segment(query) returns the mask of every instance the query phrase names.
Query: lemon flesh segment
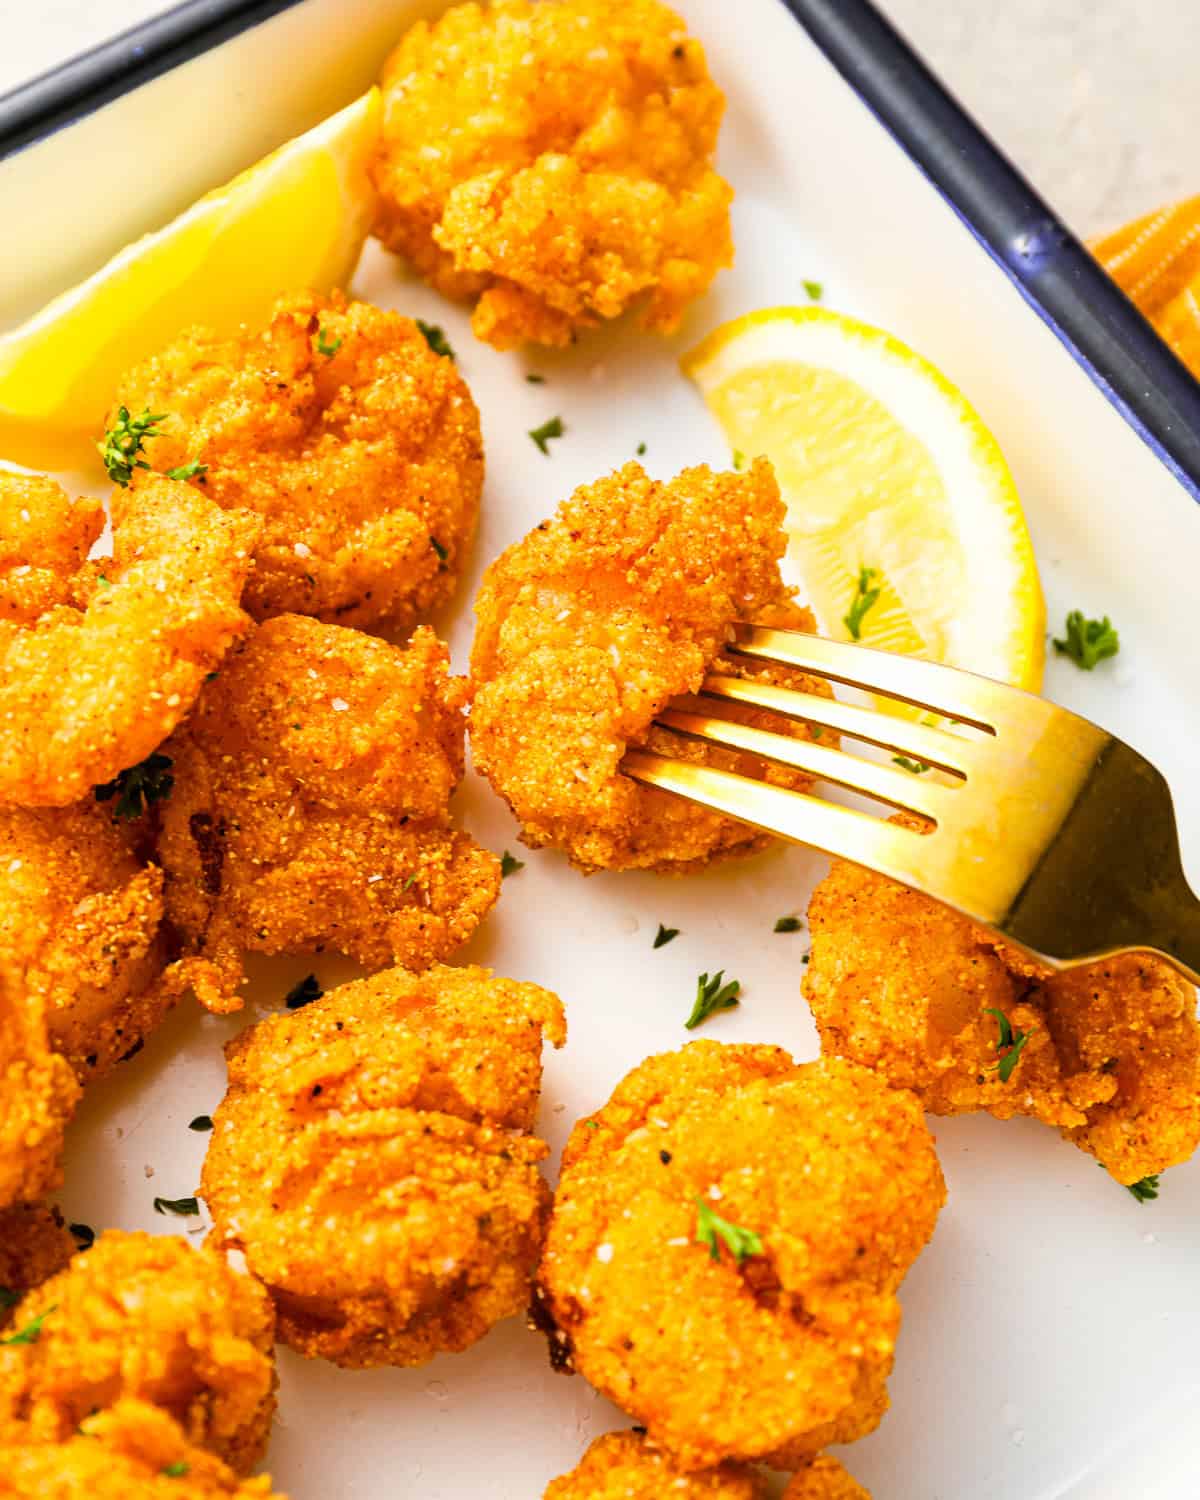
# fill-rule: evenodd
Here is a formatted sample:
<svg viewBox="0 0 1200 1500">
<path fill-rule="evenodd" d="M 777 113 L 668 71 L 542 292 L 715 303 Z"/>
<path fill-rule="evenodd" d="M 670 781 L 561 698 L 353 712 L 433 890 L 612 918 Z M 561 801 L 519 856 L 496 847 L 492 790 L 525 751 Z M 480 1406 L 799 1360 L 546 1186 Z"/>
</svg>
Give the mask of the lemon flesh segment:
<svg viewBox="0 0 1200 1500">
<path fill-rule="evenodd" d="M 772 460 L 788 509 L 789 550 L 822 631 L 833 638 L 851 638 L 845 623 L 863 566 L 873 568 L 880 599 L 862 616 L 859 639 L 870 646 L 947 662 L 1033 690 L 1039 689 L 1044 665 L 1044 607 L 1034 554 L 1016 488 L 998 445 L 967 401 L 934 367 L 889 334 L 822 308 L 777 308 L 736 319 L 717 330 L 682 360 L 734 447 L 749 457 L 764 454 Z"/>
<path fill-rule="evenodd" d="M 121 373 L 188 328 L 199 323 L 226 335 L 243 323 L 263 319 L 281 292 L 343 286 L 353 273 L 373 216 L 374 196 L 366 166 L 377 137 L 380 108 L 378 89 L 374 90 L 200 200 L 165 227 L 134 242 L 83 283 L 59 296 L 30 320 L 0 341 L 0 458 L 32 466 L 60 469 L 96 463 L 95 444 Z"/>
</svg>

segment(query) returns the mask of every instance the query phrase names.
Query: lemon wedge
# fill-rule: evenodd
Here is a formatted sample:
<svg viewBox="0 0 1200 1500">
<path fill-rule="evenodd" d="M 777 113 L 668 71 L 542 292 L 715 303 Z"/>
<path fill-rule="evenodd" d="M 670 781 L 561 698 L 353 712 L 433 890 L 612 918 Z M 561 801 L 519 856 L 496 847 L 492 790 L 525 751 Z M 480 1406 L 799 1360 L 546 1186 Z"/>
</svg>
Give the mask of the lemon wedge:
<svg viewBox="0 0 1200 1500">
<path fill-rule="evenodd" d="M 961 393 L 933 366 L 888 333 L 823 308 L 780 306 L 725 323 L 682 359 L 683 370 L 696 383 L 736 452 L 771 458 L 788 508 L 789 550 L 822 631 L 833 638 L 851 639 L 848 614 L 866 645 L 945 662 L 1037 691 L 1044 666 L 1044 605 L 1034 554 L 1017 491 L 998 444 Z M 866 591 L 879 592 L 864 611 Z"/>
<path fill-rule="evenodd" d="M 347 282 L 355 267 L 373 216 L 374 196 L 366 166 L 380 126 L 379 90 L 375 89 L 201 199 L 166 226 L 127 247 L 87 280 L 56 298 L 30 320 L 0 340 L 0 458 L 39 468 L 66 469 L 97 463 L 95 444 L 121 371 L 195 323 L 231 333 L 240 323 L 262 317 L 280 292 L 305 289 L 324 291 Z"/>
</svg>

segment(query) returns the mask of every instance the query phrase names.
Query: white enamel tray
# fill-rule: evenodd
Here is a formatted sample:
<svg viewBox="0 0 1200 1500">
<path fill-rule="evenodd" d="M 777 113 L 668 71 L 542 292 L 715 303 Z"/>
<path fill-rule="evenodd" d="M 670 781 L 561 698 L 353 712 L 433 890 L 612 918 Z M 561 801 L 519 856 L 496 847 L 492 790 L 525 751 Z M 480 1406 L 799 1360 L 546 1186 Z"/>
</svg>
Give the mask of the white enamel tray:
<svg viewBox="0 0 1200 1500">
<path fill-rule="evenodd" d="M 1104 722 L 1155 760 L 1173 782 L 1192 882 L 1200 886 L 1200 704 L 1196 615 L 1200 506 L 1115 410 L 776 0 L 681 0 L 730 102 L 719 164 L 736 187 L 737 270 L 722 276 L 671 344 L 619 327 L 588 336 L 570 355 L 500 355 L 472 341 L 465 317 L 369 246 L 352 289 L 365 298 L 443 324 L 483 412 L 489 474 L 475 559 L 458 600 L 436 622 L 465 668 L 472 630 L 471 601 L 482 567 L 579 484 L 630 458 L 643 441 L 647 469 L 666 478 L 686 463 L 728 461 L 719 432 L 675 366 L 678 354 L 723 318 L 774 302 L 803 302 L 803 279 L 823 281 L 826 303 L 886 326 L 940 365 L 976 404 L 1008 453 L 1033 527 L 1053 626 L 1073 607 L 1111 616 L 1122 634 L 1120 658 L 1090 676 L 1051 659 L 1047 694 Z M 933 1241 L 903 1286 L 905 1315 L 887 1417 L 876 1434 L 840 1455 L 879 1500 L 1185 1500 L 1200 1492 L 1200 1160 L 1168 1173 L 1158 1202 L 1140 1207 L 1088 1158 L 1036 1123 L 975 1118 L 933 1121 L 950 1195 Z M 682 1045 L 697 973 L 723 968 L 743 981 L 743 1005 L 706 1026 L 708 1038 L 782 1043 L 801 1060 L 817 1055 L 817 1036 L 799 991 L 807 935 L 774 936 L 774 918 L 803 908 L 825 861 L 802 849 L 785 849 L 683 880 L 634 875 L 581 878 L 556 853 L 534 852 L 460 958 L 557 990 L 568 1008 L 569 1045 L 547 1060 L 540 1129 L 557 1153 L 572 1123 L 648 1053 Z M 1 163 L 0 319 L 14 320 L 110 251 L 361 88 L 406 19 L 433 6 L 305 0 Z M 573 1466 L 590 1439 L 627 1420 L 579 1379 L 551 1374 L 543 1340 L 512 1319 L 470 1351 L 417 1369 L 348 1373 L 280 1351 L 281 1401 L 267 1467 L 291 1499 L 537 1500 L 547 1480 Z M 352 972 L 332 961 L 259 962 L 246 1014 L 218 1021 L 186 1003 L 82 1108 L 71 1130 L 62 1202 L 71 1220 L 199 1235 L 207 1222 L 156 1217 L 151 1199 L 193 1193 L 206 1140 L 186 1127 L 223 1095 L 222 1042 L 255 1017 L 279 1008 L 290 983 L 313 968 L 327 984 Z M 519 849 L 509 812 L 472 773 L 457 796 L 457 816 L 492 849 Z M 127 203 L 93 191 L 100 165 L 150 141 L 164 171 L 141 173 Z M 553 414 L 567 429 L 545 458 L 525 434 Z M 682 931 L 667 949 L 650 949 L 659 920 Z"/>
</svg>

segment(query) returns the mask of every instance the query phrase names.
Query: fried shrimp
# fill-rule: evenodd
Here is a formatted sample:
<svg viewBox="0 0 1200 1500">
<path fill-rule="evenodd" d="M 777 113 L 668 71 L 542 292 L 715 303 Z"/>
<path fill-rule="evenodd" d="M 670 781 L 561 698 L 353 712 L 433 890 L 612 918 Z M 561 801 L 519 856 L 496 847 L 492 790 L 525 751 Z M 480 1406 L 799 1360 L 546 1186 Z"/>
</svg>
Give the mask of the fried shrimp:
<svg viewBox="0 0 1200 1500">
<path fill-rule="evenodd" d="M 643 1435 L 631 1430 L 605 1434 L 594 1440 L 575 1469 L 549 1483 L 542 1500 L 660 1500 L 669 1493 L 673 1500 L 766 1500 L 767 1491 L 765 1477 L 749 1468 L 731 1463 L 688 1474 L 677 1469 L 668 1456 L 648 1445 Z"/>
<path fill-rule="evenodd" d="M 781 1048 L 695 1042 L 677 1052 L 651 1057 L 626 1077 L 603 1108 L 577 1125 L 569 1139 L 538 1282 L 542 1309 L 558 1328 L 551 1348 L 648 1429 L 648 1440 L 688 1472 L 731 1460 L 765 1459 L 775 1467 L 797 1468 L 830 1443 L 850 1441 L 874 1429 L 887 1406 L 886 1386 L 901 1315 L 896 1289 L 932 1232 L 946 1189 L 918 1101 L 856 1065 L 832 1059 L 797 1067 Z"/>
<path fill-rule="evenodd" d="M 72 508 L 55 485 L 0 476 L 0 804 L 66 806 L 150 754 L 185 716 L 202 682 L 248 621 L 238 605 L 259 523 L 251 517 L 224 513 L 198 491 L 164 478 L 139 474 L 131 489 L 113 494 L 114 556 L 72 572 L 103 526 L 100 509 L 85 501 Z M 28 561 L 10 566 L 18 554 Z"/>
<path fill-rule="evenodd" d="M 55 1442 L 30 1444 L 0 1440 L 0 1493 L 8 1500 L 287 1500 L 272 1490 L 268 1477 L 241 1478 L 222 1460 L 189 1442 L 181 1428 L 168 1413 L 146 1402 L 127 1398 L 82 1420 L 78 1430 Z"/>
<path fill-rule="evenodd" d="M 687 307 L 733 259 L 729 219 L 730 188 L 711 166 L 725 100 L 709 75 L 701 45 L 689 37 L 681 19 L 655 0 L 501 0 L 494 5 L 462 4 L 410 28 L 384 67 L 384 131 L 372 173 L 382 201 L 374 232 L 445 295 L 476 302 L 472 325 L 477 336 L 503 350 L 525 341 L 564 346 L 580 331 L 637 305 L 645 327 L 671 333 Z"/>
<path fill-rule="evenodd" d="M 35 1201 L 60 1184 L 64 1129 L 78 1101 L 80 1088 L 67 1061 L 51 1051 L 47 1034 L 44 1001 L 34 992 L 30 992 L 0 964 L 0 1209 L 19 1203 Z"/>
<path fill-rule="evenodd" d="M 782 1500 L 871 1500 L 871 1494 L 854 1479 L 837 1460 L 827 1455 L 822 1455 L 793 1476 L 783 1494 Z"/>
<path fill-rule="evenodd" d="M 26 1293 L 64 1268 L 78 1248 L 58 1209 L 39 1204 L 22 1204 L 0 1211 L 0 1333 L 13 1322 L 15 1307 Z"/>
<path fill-rule="evenodd" d="M 262 1457 L 275 1404 L 274 1321 L 270 1300 L 254 1280 L 233 1270 L 223 1257 L 208 1247 L 194 1249 L 182 1238 L 107 1231 L 86 1252 L 23 1299 L 14 1320 L 19 1328 L 36 1330 L 26 1341 L 0 1348 L 0 1444 L 62 1443 L 90 1415 L 130 1396 L 159 1406 L 179 1423 L 188 1441 L 217 1455 L 242 1474 Z"/>
<path fill-rule="evenodd" d="M 483 452 L 478 410 L 452 359 L 435 354 L 413 320 L 333 293 L 326 298 L 303 292 L 280 299 L 267 323 L 226 338 L 195 328 L 126 375 L 116 401 L 130 410 L 164 414 L 146 448 L 149 462 L 160 471 L 193 463 L 204 466 L 193 482 L 223 508 L 249 510 L 261 518 L 262 530 L 244 603 L 258 621 L 290 611 L 349 626 L 411 626 L 451 595 L 476 525 L 483 478 Z"/>
<path fill-rule="evenodd" d="M 0 808 L 0 971 L 44 1000 L 50 1044 L 70 1062 L 81 1082 L 100 1076 L 139 1045 L 167 1011 L 173 997 L 160 981 L 167 957 L 162 927 L 162 871 L 138 858 L 132 835 L 95 799 L 63 808 Z"/>
<path fill-rule="evenodd" d="M 558 998 L 536 986 L 494 977 L 484 969 L 436 967 L 419 976 L 397 968 L 339 988 L 294 1014 L 269 1017 L 227 1046 L 230 1088 L 217 1113 L 200 1184 L 220 1243 L 240 1251 L 277 1300 L 280 1338 L 305 1356 L 327 1358 L 344 1367 L 422 1364 L 439 1352 L 466 1349 L 499 1320 L 525 1308 L 549 1208 L 550 1190 L 536 1169 L 548 1148 L 531 1135 L 540 1087 L 542 1036 L 561 1046 L 566 1030 Z"/>
<path fill-rule="evenodd" d="M 256 629 L 202 694 L 188 723 L 166 748 L 174 763 L 175 789 L 163 808 L 159 852 L 167 877 L 167 913 L 184 938 L 186 955 L 176 973 L 211 1010 L 238 1009 L 242 950 L 273 953 L 336 949 L 375 969 L 396 960 L 417 969 L 444 958 L 465 942 L 498 897 L 499 861 L 451 823 L 447 803 L 463 772 L 463 681 L 449 676 L 447 649 L 423 626 L 404 650 L 360 633 L 297 616 L 281 616 Z"/>
<path fill-rule="evenodd" d="M 688 469 L 668 484 L 651 481 L 636 463 L 576 491 L 552 517 L 502 554 L 487 570 L 476 604 L 478 623 L 471 664 L 475 695 L 470 722 L 474 761 L 520 818 L 524 843 L 564 848 L 580 869 L 687 870 L 720 855 L 752 852 L 771 842 L 766 835 L 619 774 L 621 757 L 630 744 L 734 770 L 760 769 L 750 756 L 691 741 L 651 723 L 670 698 L 697 690 L 707 672 L 734 673 L 828 695 L 829 687 L 792 669 L 740 667 L 718 656 L 735 618 L 813 629 L 812 616 L 792 603 L 779 575 L 784 508 L 769 464 L 758 460 L 746 474 L 715 474 L 705 467 Z M 807 738 L 807 727 L 730 705 L 730 717 Z M 765 779 L 790 788 L 809 784 L 800 772 L 764 766 Z"/>
<path fill-rule="evenodd" d="M 1147 954 L 1129 954 L 1060 974 L 1038 969 L 955 913 L 918 893 L 848 863 L 838 862 L 812 896 L 809 915 L 812 939 L 805 989 L 826 1051 L 873 1067 L 897 1087 L 912 1089 L 936 1115 L 984 1110 L 1002 1119 L 1025 1113 L 1059 1129 L 1063 1137 L 1097 1158 L 1119 1182 L 1130 1184 L 1189 1158 L 1200 1141 L 1200 1036 L 1195 993 L 1166 963 Z"/>
</svg>

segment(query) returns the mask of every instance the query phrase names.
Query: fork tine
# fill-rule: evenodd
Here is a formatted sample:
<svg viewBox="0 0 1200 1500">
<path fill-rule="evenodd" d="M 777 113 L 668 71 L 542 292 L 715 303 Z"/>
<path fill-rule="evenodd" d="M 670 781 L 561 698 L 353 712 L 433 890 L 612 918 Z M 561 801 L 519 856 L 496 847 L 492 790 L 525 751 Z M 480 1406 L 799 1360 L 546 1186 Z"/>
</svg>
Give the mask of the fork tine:
<svg viewBox="0 0 1200 1500">
<path fill-rule="evenodd" d="M 784 662 L 846 685 L 886 695 L 941 716 L 954 719 L 980 729 L 994 732 L 1015 689 L 988 679 L 920 659 L 823 638 L 807 633 L 734 623 L 735 640 L 725 648 L 732 653 Z"/>
<path fill-rule="evenodd" d="M 944 730 L 832 699 L 751 679 L 714 675 L 704 678 L 700 695 L 753 705 L 789 718 L 815 722 L 877 747 L 901 753 L 955 775 L 971 772 L 976 763 L 972 742 Z"/>
<path fill-rule="evenodd" d="M 667 708 L 654 721 L 664 727 L 702 741 L 718 743 L 802 770 L 895 807 L 919 813 L 939 821 L 949 812 L 949 802 L 959 794 L 956 789 L 925 781 L 918 775 L 862 759 L 848 753 L 724 719 Z"/>
</svg>

